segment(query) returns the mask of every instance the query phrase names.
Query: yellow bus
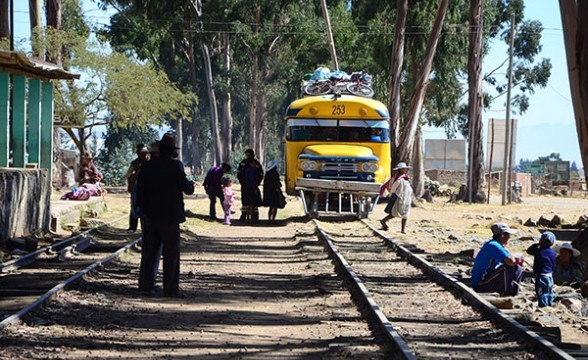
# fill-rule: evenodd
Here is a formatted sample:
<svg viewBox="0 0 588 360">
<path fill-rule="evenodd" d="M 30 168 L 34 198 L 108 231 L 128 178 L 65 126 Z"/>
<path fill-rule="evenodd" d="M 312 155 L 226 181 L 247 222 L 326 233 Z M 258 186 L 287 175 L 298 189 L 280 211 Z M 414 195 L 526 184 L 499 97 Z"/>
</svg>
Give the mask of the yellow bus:
<svg viewBox="0 0 588 360">
<path fill-rule="evenodd" d="M 286 112 L 285 146 L 286 188 L 288 194 L 300 196 L 306 213 L 314 217 L 321 213 L 357 214 L 360 219 L 366 217 L 373 208 L 373 199 L 377 199 L 381 184 L 389 178 L 391 173 L 390 132 L 390 119 L 387 107 L 380 102 L 373 99 L 350 95 L 329 95 L 311 96 L 296 100 L 290 104 Z"/>
</svg>

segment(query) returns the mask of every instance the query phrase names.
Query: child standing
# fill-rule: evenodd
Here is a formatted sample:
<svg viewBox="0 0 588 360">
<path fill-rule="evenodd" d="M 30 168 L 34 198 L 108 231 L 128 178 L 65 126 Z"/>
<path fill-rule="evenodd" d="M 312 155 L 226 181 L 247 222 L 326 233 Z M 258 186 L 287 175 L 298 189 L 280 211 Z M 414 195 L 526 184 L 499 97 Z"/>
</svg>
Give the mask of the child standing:
<svg viewBox="0 0 588 360">
<path fill-rule="evenodd" d="M 227 177 L 223 177 L 222 180 L 224 200 L 223 201 L 223 207 L 225 214 L 224 222 L 223 224 L 227 225 L 231 225 L 231 207 L 234 201 L 233 196 L 233 192 L 231 187 L 232 183 L 231 179 Z"/>
<path fill-rule="evenodd" d="M 553 272 L 555 268 L 556 260 L 556 256 L 555 252 L 551 247 L 554 245 L 556 238 L 552 232 L 547 231 L 542 234 L 538 244 L 533 244 L 527 249 L 527 253 L 535 257 L 534 258 L 533 271 L 535 275 L 535 288 L 538 301 L 539 307 L 552 306 L 554 298 L 553 286 Z"/>
</svg>

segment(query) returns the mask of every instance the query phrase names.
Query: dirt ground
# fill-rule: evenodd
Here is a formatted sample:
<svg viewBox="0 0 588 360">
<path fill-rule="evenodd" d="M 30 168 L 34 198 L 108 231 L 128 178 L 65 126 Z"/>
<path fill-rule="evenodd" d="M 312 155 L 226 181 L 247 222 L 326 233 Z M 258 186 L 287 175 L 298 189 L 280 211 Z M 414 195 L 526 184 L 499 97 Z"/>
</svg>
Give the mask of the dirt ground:
<svg viewBox="0 0 588 360">
<path fill-rule="evenodd" d="M 195 195 L 186 198 L 187 221 L 181 226 L 184 231 L 181 286 L 188 299 L 173 299 L 143 296 L 136 290 L 139 256 L 137 251 L 126 254 L 114 268 L 106 267 L 103 274 L 94 273 L 70 291 L 58 296 L 47 308 L 29 319 L 29 323 L 10 327 L 2 336 L 0 358 L 225 358 L 279 357 L 284 358 L 385 358 L 384 354 L 371 337 L 371 333 L 333 272 L 332 265 L 320 247 L 312 239 L 313 225 L 307 221 L 297 198 L 289 197 L 287 208 L 278 212 L 278 225 L 265 224 L 266 209 L 262 209 L 260 226 L 229 226 L 207 221 L 208 203 L 201 186 Z M 522 253 L 539 233 L 538 229 L 521 226 L 525 220 L 558 214 L 574 224 L 580 215 L 588 214 L 588 201 L 584 198 L 539 197 L 525 198 L 523 203 L 501 206 L 499 197 L 493 197 L 490 204 L 453 204 L 441 199 L 412 208 L 406 234 L 401 234 L 399 220 L 392 219 L 388 234 L 399 241 L 414 244 L 429 253 L 457 252 L 480 247 L 490 236 L 490 224 L 502 220 L 521 232 L 510 243 L 511 252 Z M 561 327 L 564 341 L 588 345 L 588 319 L 579 317 L 562 304 L 538 314 Z M 110 218 L 128 213 L 128 195 L 112 192 L 106 195 Z M 377 227 L 385 206 L 382 202 L 368 220 Z M 121 222 L 117 226 L 124 230 L 127 223 Z"/>
<path fill-rule="evenodd" d="M 492 196 L 489 204 L 477 204 L 451 203 L 444 199 L 437 199 L 432 203 L 421 203 L 418 207 L 411 209 L 406 235 L 400 233 L 400 221 L 394 219 L 389 222 L 390 228 L 388 232 L 394 239 L 417 246 L 430 254 L 457 253 L 468 250 L 478 251 L 485 241 L 491 238 L 490 225 L 496 222 L 504 222 L 520 232 L 512 237 L 507 247 L 511 253 L 525 256 L 525 270 L 532 271 L 533 258 L 526 254 L 526 249 L 541 235 L 539 228 L 521 225 L 529 219 L 537 220 L 542 216 L 550 220 L 556 215 L 564 219 L 563 222 L 575 224 L 580 216 L 588 214 L 588 199 L 583 196 L 574 198 L 547 196 L 525 197 L 522 203 L 502 205 L 500 196 Z M 569 304 L 565 301 L 555 303 L 554 307 L 546 309 L 537 309 L 533 294 L 533 285 L 529 283 L 524 285 L 518 300 L 520 307 L 532 313 L 532 319 L 540 322 L 544 325 L 560 327 L 563 342 L 582 344 L 585 350 L 588 345 L 588 300 Z M 383 206 L 380 204 L 370 220 L 374 227 L 379 227 L 377 220 L 383 216 Z M 556 287 L 556 292 L 563 296 L 573 290 L 568 287 Z"/>
</svg>

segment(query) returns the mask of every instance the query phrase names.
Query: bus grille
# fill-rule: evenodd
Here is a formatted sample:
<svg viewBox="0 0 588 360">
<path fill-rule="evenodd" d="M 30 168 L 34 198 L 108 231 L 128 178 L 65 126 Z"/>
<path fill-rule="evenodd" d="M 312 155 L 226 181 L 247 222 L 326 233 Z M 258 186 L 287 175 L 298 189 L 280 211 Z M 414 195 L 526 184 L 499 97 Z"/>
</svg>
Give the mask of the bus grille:
<svg viewBox="0 0 588 360">
<path fill-rule="evenodd" d="M 354 172 L 354 173 L 358 172 L 359 167 L 357 163 L 349 163 L 329 162 L 324 162 L 321 168 L 322 171 L 328 171 L 349 172 Z"/>
</svg>

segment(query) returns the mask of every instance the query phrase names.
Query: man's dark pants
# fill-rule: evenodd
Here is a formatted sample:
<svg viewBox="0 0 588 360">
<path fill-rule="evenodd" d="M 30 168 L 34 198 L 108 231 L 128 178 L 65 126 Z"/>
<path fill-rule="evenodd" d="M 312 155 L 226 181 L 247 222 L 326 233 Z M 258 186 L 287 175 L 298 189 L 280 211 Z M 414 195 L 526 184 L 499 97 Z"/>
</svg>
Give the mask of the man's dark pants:
<svg viewBox="0 0 588 360">
<path fill-rule="evenodd" d="M 475 292 L 486 293 L 496 292 L 502 295 L 516 296 L 519 291 L 519 283 L 521 282 L 522 274 L 522 267 L 519 265 L 510 266 L 503 263 L 497 269 L 487 271 L 478 285 L 474 287 Z"/>
<path fill-rule="evenodd" d="M 129 216 L 129 230 L 135 231 L 137 230 L 139 218 L 137 214 L 138 214 L 138 209 L 136 197 L 136 192 L 134 189 L 131 195 L 131 203 L 130 208 L 131 208 Z"/>
<path fill-rule="evenodd" d="M 159 257 L 161 245 L 163 244 L 163 289 L 164 295 L 174 295 L 178 293 L 179 289 L 180 261 L 180 229 L 179 224 L 168 224 L 154 223 L 146 220 L 141 224 L 144 225 L 143 233 L 141 262 L 140 266 L 139 287 L 141 291 L 149 292 L 153 290 L 155 285 L 154 273 L 156 273 L 159 263 Z"/>
<path fill-rule="evenodd" d="M 129 230 L 136 231 L 138 226 L 138 218 L 134 217 L 132 213 L 130 213 L 129 218 Z"/>
<path fill-rule="evenodd" d="M 224 200 L 224 195 L 222 189 L 210 189 L 210 188 L 206 190 L 208 196 L 210 200 L 209 215 L 211 220 L 216 220 L 216 199 L 218 198 L 220 201 L 221 208 Z"/>
</svg>

